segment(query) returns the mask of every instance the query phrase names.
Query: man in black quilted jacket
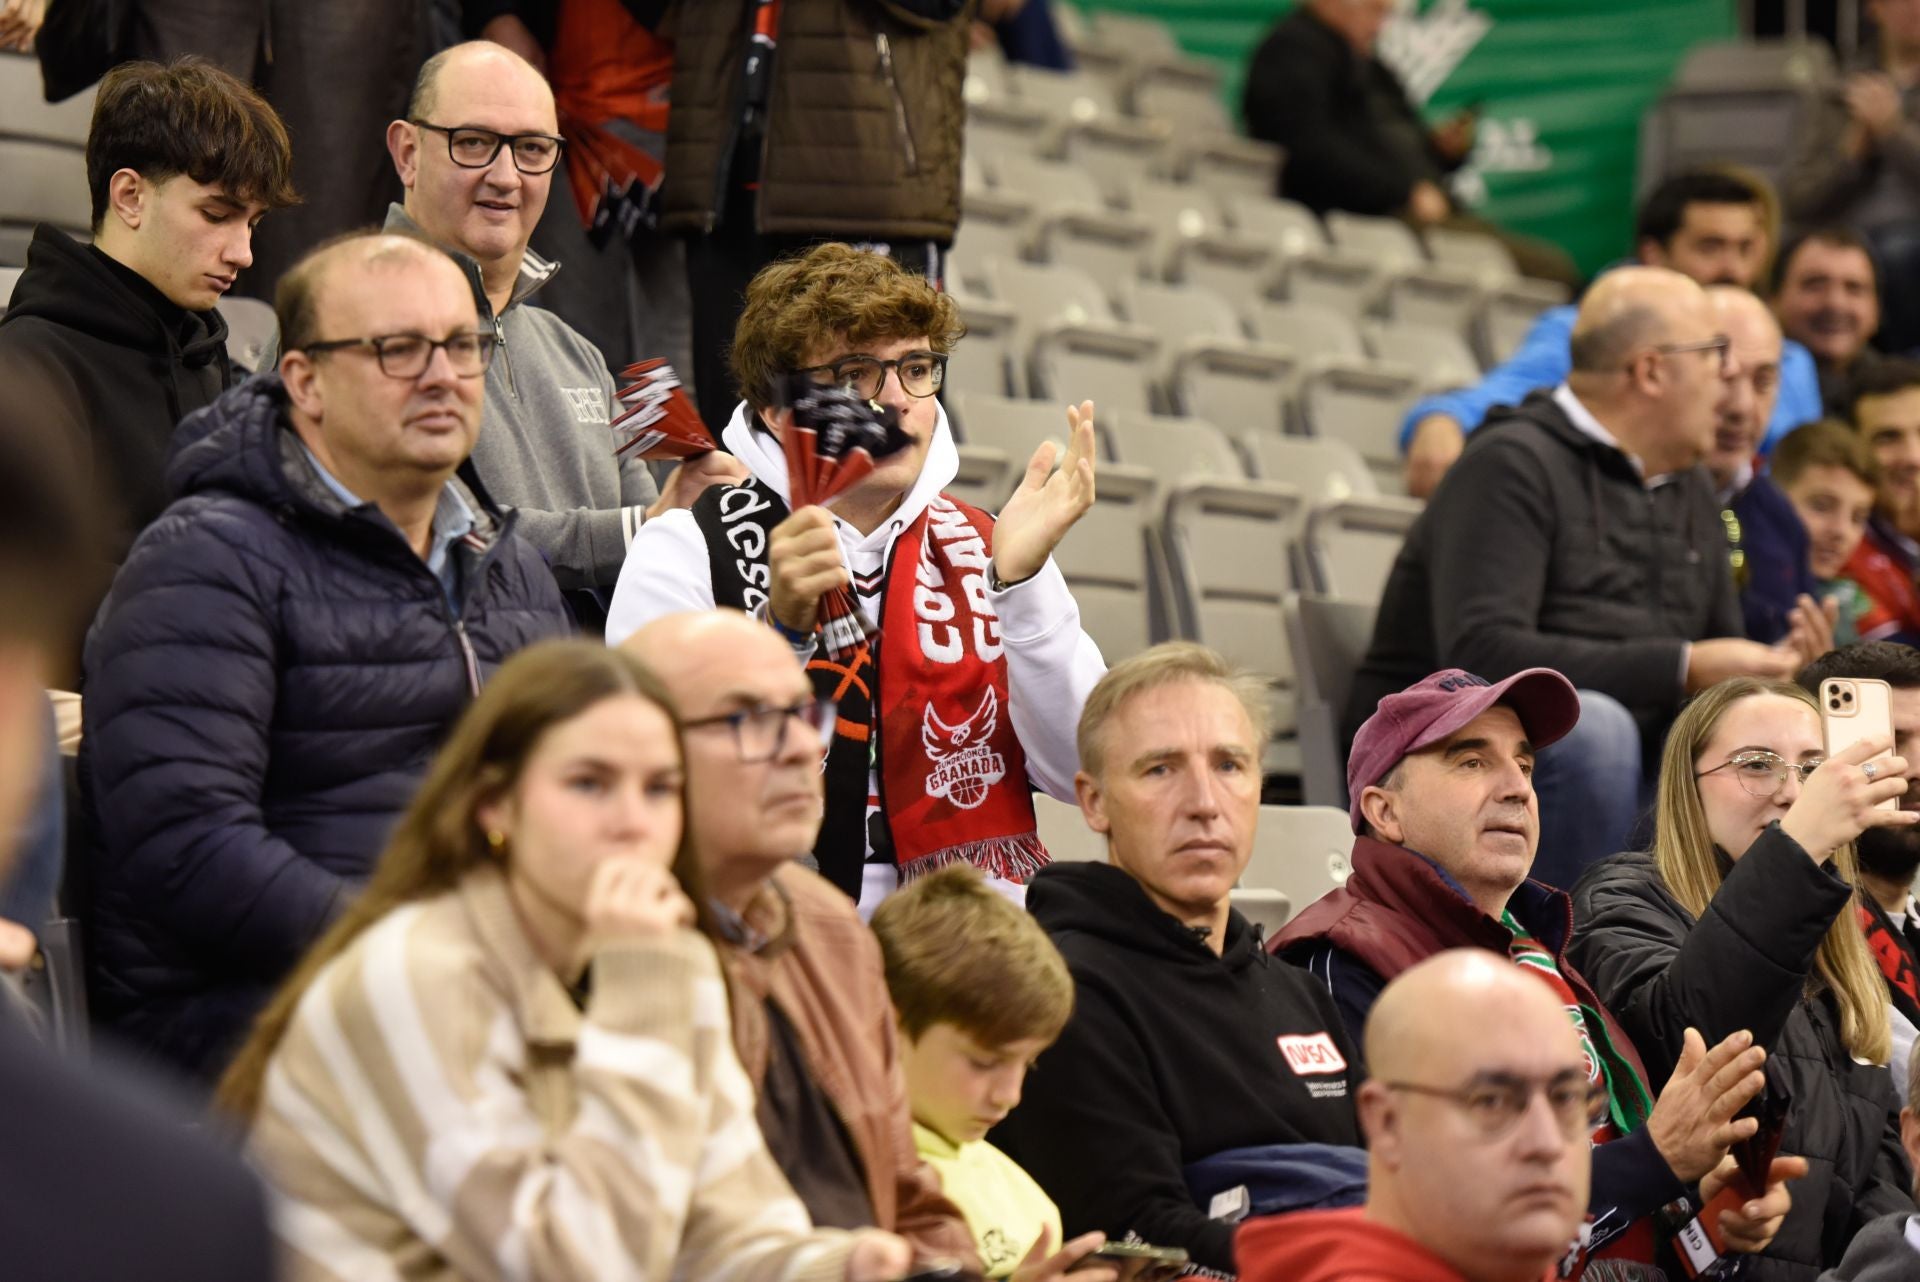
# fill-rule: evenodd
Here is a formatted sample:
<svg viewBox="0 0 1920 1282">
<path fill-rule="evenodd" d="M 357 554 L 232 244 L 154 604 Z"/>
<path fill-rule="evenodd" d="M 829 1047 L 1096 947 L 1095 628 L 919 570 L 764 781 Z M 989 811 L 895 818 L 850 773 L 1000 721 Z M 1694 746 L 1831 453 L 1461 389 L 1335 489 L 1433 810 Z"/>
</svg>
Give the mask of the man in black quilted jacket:
<svg viewBox="0 0 1920 1282">
<path fill-rule="evenodd" d="M 547 566 L 487 499 L 454 478 L 478 434 L 493 335 L 479 326 L 472 290 L 452 258 L 409 237 L 361 233 L 320 248 L 283 277 L 276 304 L 284 348 L 277 372 L 249 380 L 181 424 L 166 469 L 173 501 L 130 550 L 87 640 L 82 773 L 93 835 L 88 864 L 91 981 L 97 1017 L 116 1033 L 189 1074 L 210 1082 L 275 985 L 360 885 L 441 739 L 491 669 L 524 644 L 568 630 L 568 619 Z"/>
</svg>

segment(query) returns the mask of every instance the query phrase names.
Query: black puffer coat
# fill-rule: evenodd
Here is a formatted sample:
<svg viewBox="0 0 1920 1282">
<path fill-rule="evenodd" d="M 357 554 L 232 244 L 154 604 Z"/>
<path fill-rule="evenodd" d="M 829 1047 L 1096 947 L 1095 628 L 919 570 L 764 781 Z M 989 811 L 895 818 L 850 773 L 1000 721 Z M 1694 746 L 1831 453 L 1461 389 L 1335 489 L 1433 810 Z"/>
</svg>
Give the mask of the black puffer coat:
<svg viewBox="0 0 1920 1282">
<path fill-rule="evenodd" d="M 1664 1084 L 1679 1056 L 1685 1028 L 1697 1027 L 1710 1044 L 1744 1027 L 1769 1051 L 1771 1073 L 1782 1075 L 1793 1102 L 1781 1153 L 1806 1157 L 1810 1176 L 1792 1185 L 1793 1209 L 1753 1275 L 1771 1282 L 1809 1282 L 1840 1261 L 1853 1234 L 1879 1216 L 1912 1206 L 1910 1173 L 1899 1143 L 1895 1089 L 1886 1067 L 1854 1061 L 1840 1036 L 1838 1007 L 1813 970 L 1819 943 L 1837 916 L 1850 908 L 1851 890 L 1774 825 L 1731 868 L 1704 915 L 1697 922 L 1667 889 L 1648 853 L 1619 854 L 1590 868 L 1574 889 L 1576 924 L 1570 955 L 1642 1054 L 1654 1085 Z"/>
<path fill-rule="evenodd" d="M 272 374 L 246 382 L 180 425 L 168 470 L 175 501 L 133 546 L 88 637 L 81 772 L 92 826 L 87 909 L 95 1013 L 119 1034 L 198 1076 L 215 1076 L 265 998 L 365 877 L 435 751 L 490 669 L 527 643 L 567 631 L 568 619 L 547 565 L 493 509 L 468 493 L 477 528 L 449 550 L 463 565 L 464 600 L 456 616 L 439 580 L 376 507 L 348 508 L 321 480 L 286 421 L 280 381 Z"/>
</svg>

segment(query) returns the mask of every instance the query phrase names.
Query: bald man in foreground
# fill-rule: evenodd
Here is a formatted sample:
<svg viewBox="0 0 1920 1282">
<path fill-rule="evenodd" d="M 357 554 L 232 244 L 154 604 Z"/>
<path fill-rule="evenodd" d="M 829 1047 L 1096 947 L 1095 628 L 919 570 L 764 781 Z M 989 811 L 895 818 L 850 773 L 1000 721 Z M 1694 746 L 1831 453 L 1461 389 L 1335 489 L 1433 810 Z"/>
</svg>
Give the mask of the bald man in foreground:
<svg viewBox="0 0 1920 1282">
<path fill-rule="evenodd" d="M 405 191 L 404 203 L 391 207 L 386 227 L 428 238 L 453 254 L 469 278 L 483 325 L 498 336 L 502 352 L 485 380 L 487 432 L 474 450 L 473 467 L 493 498 L 519 514 L 519 532 L 545 555 L 583 626 L 597 631 L 631 539 L 643 521 L 672 507 L 687 506 L 710 484 L 745 479 L 745 469 L 722 452 L 681 464 L 661 494 L 638 456 L 616 459 L 609 420 L 619 413 L 603 353 L 558 316 L 528 301 L 560 268 L 528 250 L 528 241 L 545 208 L 562 150 L 553 95 L 542 75 L 516 54 L 492 42 L 477 41 L 451 47 L 428 61 L 419 74 L 406 118 L 389 124 L 386 143 Z M 661 353 L 613 353 L 619 365 Z"/>
<path fill-rule="evenodd" d="M 1407 970 L 1383 991 L 1369 1018 L 1364 1041 L 1370 1076 L 1358 1091 L 1357 1108 L 1369 1148 L 1369 1193 L 1363 1210 L 1300 1213 L 1250 1222 L 1236 1237 L 1237 1261 L 1242 1282 L 1541 1282 L 1578 1268 L 1576 1247 L 1589 1202 L 1591 1125 L 1606 1096 L 1589 1078 L 1587 1061 L 1564 1007 L 1540 979 L 1481 949 L 1441 953 Z M 1776 1159 L 1767 1195 L 1743 1207 L 1754 1240 L 1769 1240 L 1791 1203 L 1784 1181 L 1805 1172 L 1803 1159 Z M 1730 1163 L 1703 1182 L 1702 1197 L 1710 1200 L 1724 1183 Z"/>
<path fill-rule="evenodd" d="M 1368 655 L 1353 683 L 1346 719 L 1350 736 L 1383 698 L 1445 668 L 1460 668 L 1496 682 L 1532 666 L 1560 670 L 1580 689 L 1582 715 L 1574 732 L 1541 754 L 1536 775 L 1543 834 L 1534 876 L 1564 890 L 1593 861 L 1624 848 L 1646 785 L 1650 753 L 1686 695 L 1738 674 L 1786 678 L 1797 668 L 1797 653 L 1745 639 L 1715 487 L 1700 462 L 1713 440 L 1717 405 L 1741 367 L 1705 291 L 1689 278 L 1664 268 L 1634 267 L 1609 272 L 1586 295 L 1573 330 L 1569 379 L 1489 417 L 1415 523 L 1388 578 Z"/>
</svg>

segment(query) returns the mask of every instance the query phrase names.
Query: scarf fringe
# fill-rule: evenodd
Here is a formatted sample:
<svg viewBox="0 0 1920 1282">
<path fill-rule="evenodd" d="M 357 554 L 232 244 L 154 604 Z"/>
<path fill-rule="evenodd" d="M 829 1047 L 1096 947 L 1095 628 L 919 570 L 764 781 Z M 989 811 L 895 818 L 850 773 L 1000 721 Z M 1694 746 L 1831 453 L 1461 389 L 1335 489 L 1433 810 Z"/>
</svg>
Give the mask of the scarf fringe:
<svg viewBox="0 0 1920 1282">
<path fill-rule="evenodd" d="M 1035 831 L 1020 835 L 992 838 L 948 847 L 926 854 L 900 865 L 901 885 L 905 884 L 945 866 L 961 862 L 970 865 L 989 876 L 1024 886 L 1035 873 L 1053 861 Z"/>
</svg>

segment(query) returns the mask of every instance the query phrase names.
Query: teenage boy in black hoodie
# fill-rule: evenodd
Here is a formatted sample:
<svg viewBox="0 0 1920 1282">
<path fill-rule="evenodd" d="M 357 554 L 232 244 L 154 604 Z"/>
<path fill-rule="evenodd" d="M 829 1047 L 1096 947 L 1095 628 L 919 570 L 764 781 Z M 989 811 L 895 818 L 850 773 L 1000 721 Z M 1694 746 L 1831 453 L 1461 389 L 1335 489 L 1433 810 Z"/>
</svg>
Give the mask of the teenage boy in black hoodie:
<svg viewBox="0 0 1920 1282">
<path fill-rule="evenodd" d="M 1232 1272 L 1233 1223 L 1210 1216 L 1213 1200 L 1194 1165 L 1233 1151 L 1278 1145 L 1322 1145 L 1294 1155 L 1321 1197 L 1352 1204 L 1365 1190 L 1352 1092 L 1361 1079 L 1359 1057 L 1329 996 L 1304 973 L 1268 958 L 1255 928 L 1229 906 L 1229 892 L 1248 863 L 1257 818 L 1267 715 L 1261 683 L 1234 673 L 1217 654 L 1191 643 L 1168 643 L 1113 667 L 1091 691 L 1079 722 L 1077 794 L 1090 827 L 1107 836 L 1110 864 L 1056 863 L 1034 876 L 1027 903 L 1066 959 L 1076 987 L 1074 1013 L 1057 1042 L 1040 1056 L 1021 1104 L 991 1136 L 1057 1201 L 1068 1236 L 1094 1229 L 1187 1250 L 1197 1265 Z M 1320 1174 L 1345 1171 L 1348 1183 Z"/>
<path fill-rule="evenodd" d="M 114 560 L 166 505 L 165 459 L 174 426 L 237 381 L 225 354 L 227 326 L 215 306 L 250 262 L 252 229 L 267 211 L 293 203 L 288 135 L 274 110 L 246 84 L 198 59 L 183 59 L 167 66 L 144 61 L 121 64 L 100 82 L 86 154 L 95 241 L 88 246 L 45 224 L 36 229 L 25 267 L 0 326 L 1 424 L 48 435 L 72 448 L 108 510 L 102 514 Z"/>
</svg>

